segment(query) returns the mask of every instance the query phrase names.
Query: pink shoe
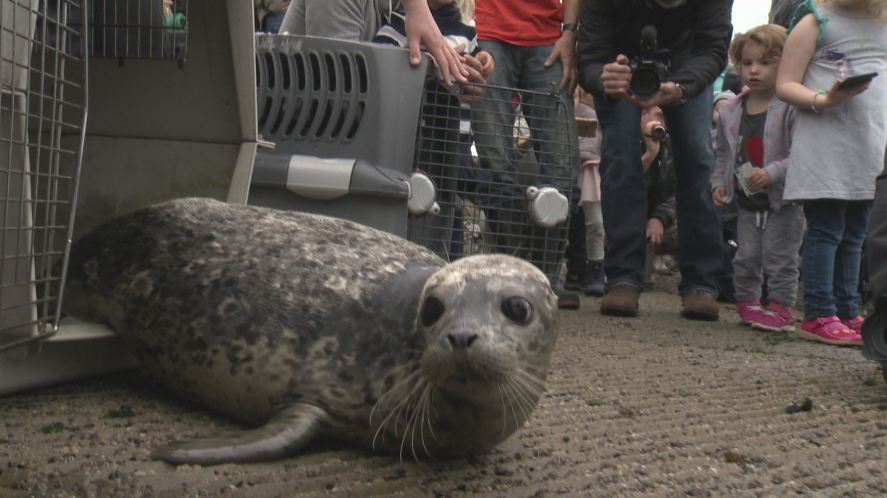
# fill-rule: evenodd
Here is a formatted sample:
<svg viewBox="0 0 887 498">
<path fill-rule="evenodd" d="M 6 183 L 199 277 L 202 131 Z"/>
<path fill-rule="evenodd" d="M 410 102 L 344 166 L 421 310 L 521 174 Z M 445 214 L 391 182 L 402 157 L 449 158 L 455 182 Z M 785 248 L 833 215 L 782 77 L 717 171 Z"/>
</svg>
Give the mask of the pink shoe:
<svg viewBox="0 0 887 498">
<path fill-rule="evenodd" d="M 792 308 L 783 305 L 772 300 L 767 307 L 767 311 L 779 318 L 781 324 L 779 328 L 774 330 L 785 331 L 794 331 L 795 329 L 796 316 Z"/>
<path fill-rule="evenodd" d="M 737 309 L 741 324 L 746 325 L 750 325 L 764 313 L 764 311 L 759 301 L 749 301 L 737 303 Z"/>
<path fill-rule="evenodd" d="M 794 322 L 788 322 L 786 319 L 779 315 L 770 311 L 763 311 L 759 316 L 752 319 L 750 324 L 752 328 L 760 330 L 771 331 L 794 331 Z"/>
<path fill-rule="evenodd" d="M 864 323 L 864 317 L 860 316 L 856 316 L 856 317 L 848 319 L 840 319 L 843 324 L 848 328 L 852 330 L 858 334 L 861 334 Z"/>
<path fill-rule="evenodd" d="M 839 318 L 835 316 L 825 317 L 814 320 L 807 320 L 802 323 L 802 327 L 798 334 L 800 338 L 808 340 L 822 342 L 827 344 L 838 345 L 859 346 L 863 343 L 861 335 L 855 332 L 843 324 Z"/>
</svg>

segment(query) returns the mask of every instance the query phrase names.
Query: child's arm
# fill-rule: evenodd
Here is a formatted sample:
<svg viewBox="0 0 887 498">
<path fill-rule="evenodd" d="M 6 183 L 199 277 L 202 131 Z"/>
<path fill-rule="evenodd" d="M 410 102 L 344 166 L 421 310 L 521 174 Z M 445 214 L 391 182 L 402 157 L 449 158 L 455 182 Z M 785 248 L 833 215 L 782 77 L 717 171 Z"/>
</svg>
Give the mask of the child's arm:
<svg viewBox="0 0 887 498">
<path fill-rule="evenodd" d="M 823 98 L 814 91 L 804 86 L 802 82 L 808 66 L 816 49 L 816 42 L 819 31 L 819 26 L 814 14 L 808 14 L 797 23 L 786 40 L 778 71 L 777 82 L 777 93 L 780 99 L 791 105 L 808 108 L 815 104 L 822 104 Z"/>
<path fill-rule="evenodd" d="M 868 88 L 868 85 L 861 85 L 839 90 L 837 80 L 826 93 L 808 88 L 802 83 L 808 67 L 816 49 L 816 44 L 819 33 L 819 24 L 814 14 L 811 13 L 802 18 L 793 29 L 786 40 L 777 76 L 777 93 L 780 99 L 789 104 L 817 112 L 832 107 L 841 105 Z"/>
</svg>

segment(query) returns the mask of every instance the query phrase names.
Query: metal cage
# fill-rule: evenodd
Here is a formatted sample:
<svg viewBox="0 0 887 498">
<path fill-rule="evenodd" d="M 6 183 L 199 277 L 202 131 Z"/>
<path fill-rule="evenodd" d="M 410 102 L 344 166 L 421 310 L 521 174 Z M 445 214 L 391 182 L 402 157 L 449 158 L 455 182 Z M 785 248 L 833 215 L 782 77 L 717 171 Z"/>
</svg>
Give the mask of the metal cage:
<svg viewBox="0 0 887 498">
<path fill-rule="evenodd" d="M 92 57 L 167 59 L 183 60 L 187 58 L 188 46 L 188 0 L 94 0 L 89 3 L 90 9 L 88 13 L 91 32 L 91 53 Z"/>
<path fill-rule="evenodd" d="M 83 26 L 71 21 L 82 19 L 80 0 L 2 0 L 2 35 L 0 39 L 0 200 L 0 350 L 51 335 L 57 329 L 61 304 L 62 264 L 68 248 L 84 140 L 86 113 L 86 62 L 79 54 L 86 54 Z"/>
<path fill-rule="evenodd" d="M 560 92 L 535 92 L 487 85 L 474 87 L 481 96 L 461 95 L 460 89 L 447 87 L 433 77 L 426 82 L 414 167 L 433 179 L 439 209 L 411 220 L 408 238 L 451 260 L 471 254 L 496 252 L 509 254 L 528 260 L 543 271 L 553 282 L 557 281 L 567 241 L 569 204 L 575 182 L 578 155 L 572 106 Z"/>
</svg>

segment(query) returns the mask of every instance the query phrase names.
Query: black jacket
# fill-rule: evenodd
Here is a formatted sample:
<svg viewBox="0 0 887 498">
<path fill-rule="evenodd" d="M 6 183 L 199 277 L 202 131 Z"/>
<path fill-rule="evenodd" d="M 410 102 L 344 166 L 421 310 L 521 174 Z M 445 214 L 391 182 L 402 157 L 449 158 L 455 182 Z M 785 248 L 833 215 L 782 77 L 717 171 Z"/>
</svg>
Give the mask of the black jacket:
<svg viewBox="0 0 887 498">
<path fill-rule="evenodd" d="M 615 60 L 620 52 L 631 58 L 639 53 L 641 29 L 648 24 L 657 27 L 659 46 L 670 50 L 671 68 L 666 80 L 681 83 L 690 98 L 700 94 L 726 67 L 728 46 L 732 35 L 731 13 L 733 0 L 688 0 L 684 6 L 672 9 L 663 9 L 651 0 L 584 0 L 581 5 L 577 55 L 580 85 L 587 91 L 602 97 L 603 89 L 600 79 L 603 66 Z"/>
</svg>

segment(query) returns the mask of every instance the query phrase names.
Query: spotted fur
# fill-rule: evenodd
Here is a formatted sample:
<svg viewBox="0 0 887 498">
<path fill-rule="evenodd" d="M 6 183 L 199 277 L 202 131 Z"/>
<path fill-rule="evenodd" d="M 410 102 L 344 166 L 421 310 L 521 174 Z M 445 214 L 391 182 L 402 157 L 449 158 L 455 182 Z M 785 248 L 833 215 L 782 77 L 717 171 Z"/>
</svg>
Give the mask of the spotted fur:
<svg viewBox="0 0 887 498">
<path fill-rule="evenodd" d="M 106 323 L 133 343 L 144 366 L 173 392 L 260 429 L 234 437 L 189 443 L 162 452 L 159 457 L 173 462 L 214 463 L 274 458 L 292 453 L 317 434 L 346 439 L 412 456 L 462 454 L 488 450 L 524 423 L 540 397 L 557 333 L 556 299 L 545 277 L 531 265 L 507 256 L 474 256 L 448 264 L 428 250 L 397 237 L 355 223 L 317 215 L 227 204 L 207 199 L 179 199 L 143 209 L 104 224 L 73 246 L 65 301 L 68 314 Z M 534 305 L 533 323 L 515 324 L 502 315 L 502 298 L 521 295 Z M 416 316 L 428 295 L 445 303 L 444 315 L 431 327 L 423 327 Z M 456 329 L 476 332 L 479 341 L 470 351 L 453 351 L 446 336 Z"/>
</svg>

